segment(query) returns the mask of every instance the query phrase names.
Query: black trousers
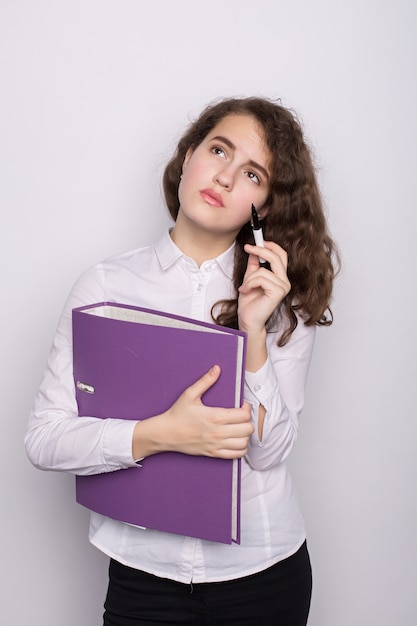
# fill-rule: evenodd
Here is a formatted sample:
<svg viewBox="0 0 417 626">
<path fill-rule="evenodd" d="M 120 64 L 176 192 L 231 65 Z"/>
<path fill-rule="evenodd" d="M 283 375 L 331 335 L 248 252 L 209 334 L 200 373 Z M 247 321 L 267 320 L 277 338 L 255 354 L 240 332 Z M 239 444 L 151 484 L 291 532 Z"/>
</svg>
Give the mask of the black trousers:
<svg viewBox="0 0 417 626">
<path fill-rule="evenodd" d="M 184 584 L 154 576 L 125 566 L 112 559 L 109 568 L 109 585 L 105 603 L 104 626 L 141 626 L 157 624 L 166 626 L 173 624 L 180 626 L 192 625 L 199 626 L 306 626 L 310 605 L 312 582 L 310 560 L 305 543 L 297 553 L 262 572 L 230 581 L 216 583 Z"/>
</svg>

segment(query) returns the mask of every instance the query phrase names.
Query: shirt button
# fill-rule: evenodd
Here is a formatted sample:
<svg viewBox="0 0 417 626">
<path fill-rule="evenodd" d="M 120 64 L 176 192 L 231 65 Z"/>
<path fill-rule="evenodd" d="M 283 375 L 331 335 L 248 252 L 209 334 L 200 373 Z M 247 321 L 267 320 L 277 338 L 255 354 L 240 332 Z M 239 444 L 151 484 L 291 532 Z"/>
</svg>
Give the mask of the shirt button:
<svg viewBox="0 0 417 626">
<path fill-rule="evenodd" d="M 204 287 L 205 286 L 201 283 L 199 283 L 197 289 L 199 291 L 201 291 Z"/>
<path fill-rule="evenodd" d="M 257 384 L 254 387 L 254 391 L 257 392 L 261 389 L 261 385 Z"/>
</svg>

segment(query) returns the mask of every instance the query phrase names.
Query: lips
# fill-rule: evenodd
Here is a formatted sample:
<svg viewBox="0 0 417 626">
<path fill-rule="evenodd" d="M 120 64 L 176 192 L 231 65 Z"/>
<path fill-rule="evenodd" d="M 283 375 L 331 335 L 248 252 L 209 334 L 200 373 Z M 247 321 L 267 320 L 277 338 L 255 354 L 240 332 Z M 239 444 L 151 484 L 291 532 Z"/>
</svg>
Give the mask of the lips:
<svg viewBox="0 0 417 626">
<path fill-rule="evenodd" d="M 212 189 L 204 189 L 200 191 L 200 194 L 204 201 L 208 203 L 208 204 L 212 206 L 223 207 L 224 205 L 221 194 L 218 193 Z"/>
</svg>

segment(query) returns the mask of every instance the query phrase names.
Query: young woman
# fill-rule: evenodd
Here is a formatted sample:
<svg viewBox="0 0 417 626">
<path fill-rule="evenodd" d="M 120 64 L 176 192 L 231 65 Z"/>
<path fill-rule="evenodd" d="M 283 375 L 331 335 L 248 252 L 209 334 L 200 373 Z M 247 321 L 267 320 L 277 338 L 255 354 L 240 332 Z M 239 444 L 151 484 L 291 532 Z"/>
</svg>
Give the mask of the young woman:
<svg viewBox="0 0 417 626">
<path fill-rule="evenodd" d="M 166 203 L 176 224 L 156 244 L 106 260 L 85 273 L 74 286 L 61 317 L 49 359 L 30 419 L 26 440 L 29 458 L 36 467 L 82 474 L 106 472 L 135 466 L 135 461 L 163 451 L 227 458 L 242 458 L 241 545 L 227 545 L 135 527 L 92 513 L 89 540 L 111 558 L 104 621 L 106 626 L 131 626 L 141 624 L 306 625 L 311 595 L 311 572 L 304 525 L 297 498 L 285 462 L 296 440 L 316 326 L 331 324 L 331 313 L 327 313 L 333 285 L 335 252 L 327 230 L 314 169 L 299 123 L 291 112 L 266 98 L 228 99 L 208 107 L 186 131 L 165 171 L 163 180 Z M 248 337 L 244 405 L 236 409 L 210 408 L 201 403 L 201 397 L 222 373 L 217 365 L 185 391 L 167 412 L 142 421 L 78 417 L 72 373 L 71 312 L 74 307 L 101 301 L 115 301 L 164 311 L 242 329 Z M 257 209 L 263 225 L 265 248 L 254 245 L 250 223 L 252 203 Z M 269 262 L 271 270 L 260 266 L 260 258 Z"/>
</svg>

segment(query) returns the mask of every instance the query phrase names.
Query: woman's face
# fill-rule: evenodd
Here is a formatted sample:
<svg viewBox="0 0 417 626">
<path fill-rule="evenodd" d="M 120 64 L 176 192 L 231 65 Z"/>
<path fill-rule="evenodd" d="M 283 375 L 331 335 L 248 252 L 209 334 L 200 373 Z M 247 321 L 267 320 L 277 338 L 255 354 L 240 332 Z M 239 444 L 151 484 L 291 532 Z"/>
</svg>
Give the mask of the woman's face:
<svg viewBox="0 0 417 626">
<path fill-rule="evenodd" d="M 183 173 L 179 188 L 179 195 L 181 219 L 189 221 L 189 226 L 219 235 L 225 234 L 235 237 L 243 225 L 250 220 L 252 202 L 262 217 L 262 208 L 268 196 L 269 188 L 269 169 L 270 155 L 265 143 L 263 130 L 256 119 L 249 115 L 231 114 L 222 119 L 208 134 L 198 147 L 188 151 L 183 164 Z"/>
</svg>

